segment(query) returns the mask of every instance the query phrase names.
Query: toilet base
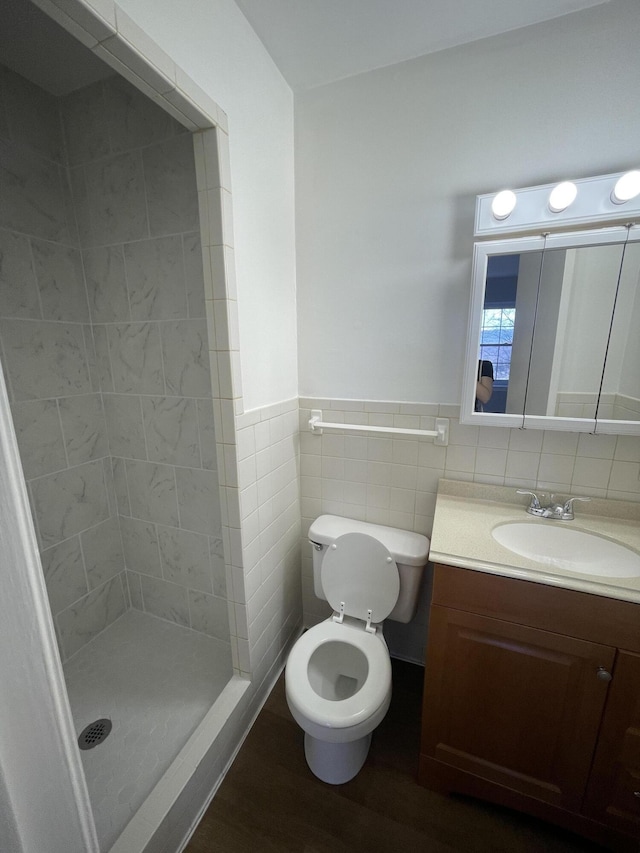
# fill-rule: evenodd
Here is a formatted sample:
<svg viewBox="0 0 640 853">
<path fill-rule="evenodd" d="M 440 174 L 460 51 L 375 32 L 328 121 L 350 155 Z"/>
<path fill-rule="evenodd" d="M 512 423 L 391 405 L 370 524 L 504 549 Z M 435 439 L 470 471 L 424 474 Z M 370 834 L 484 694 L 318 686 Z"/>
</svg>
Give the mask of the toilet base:
<svg viewBox="0 0 640 853">
<path fill-rule="evenodd" d="M 372 737 L 371 733 L 357 740 L 347 742 L 333 743 L 315 738 L 305 732 L 304 743 L 305 755 L 308 766 L 317 778 L 329 784 L 343 784 L 355 777 L 362 767 L 367 757 Z"/>
</svg>

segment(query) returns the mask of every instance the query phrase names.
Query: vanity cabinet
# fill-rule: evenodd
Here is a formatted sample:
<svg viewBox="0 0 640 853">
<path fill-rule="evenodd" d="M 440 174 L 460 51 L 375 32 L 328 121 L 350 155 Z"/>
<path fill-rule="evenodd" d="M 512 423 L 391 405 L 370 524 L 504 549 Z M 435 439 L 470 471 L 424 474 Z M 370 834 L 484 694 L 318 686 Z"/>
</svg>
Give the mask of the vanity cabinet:
<svg viewBox="0 0 640 853">
<path fill-rule="evenodd" d="M 616 659 L 615 677 L 610 686 L 610 693 L 583 807 L 583 811 L 594 818 L 624 831 L 640 835 L 640 655 L 620 650 Z"/>
<path fill-rule="evenodd" d="M 640 837 L 640 605 L 546 585 L 436 564 L 427 651 L 419 782 L 443 792 L 455 791 L 488 799 L 553 821 L 617 849 L 639 849 L 632 837 Z"/>
</svg>

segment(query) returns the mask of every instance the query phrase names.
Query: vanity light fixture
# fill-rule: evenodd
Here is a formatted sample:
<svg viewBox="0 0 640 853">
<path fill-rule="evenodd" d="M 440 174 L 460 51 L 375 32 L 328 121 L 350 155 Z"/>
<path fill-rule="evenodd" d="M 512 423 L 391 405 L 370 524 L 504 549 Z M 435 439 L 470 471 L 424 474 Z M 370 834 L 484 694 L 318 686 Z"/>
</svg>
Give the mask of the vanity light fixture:
<svg viewBox="0 0 640 853">
<path fill-rule="evenodd" d="M 498 220 L 504 220 L 509 216 L 516 206 L 516 196 L 514 192 L 510 190 L 503 190 L 496 195 L 492 201 L 491 208 L 494 218 Z"/>
<path fill-rule="evenodd" d="M 554 213 L 559 213 L 563 211 L 573 203 L 577 195 L 577 187 L 572 181 L 565 181 L 555 186 L 550 195 L 548 205 L 550 210 Z"/>
<path fill-rule="evenodd" d="M 616 183 L 611 194 L 611 201 L 616 204 L 623 204 L 640 195 L 640 171 L 636 170 L 632 170 L 621 176 Z"/>
<path fill-rule="evenodd" d="M 607 227 L 631 221 L 640 221 L 640 165 L 624 172 L 565 181 L 483 194 L 477 197 L 474 235 L 480 238 L 503 234 L 539 234 L 549 230 L 554 233 L 563 230 L 590 227 Z"/>
</svg>

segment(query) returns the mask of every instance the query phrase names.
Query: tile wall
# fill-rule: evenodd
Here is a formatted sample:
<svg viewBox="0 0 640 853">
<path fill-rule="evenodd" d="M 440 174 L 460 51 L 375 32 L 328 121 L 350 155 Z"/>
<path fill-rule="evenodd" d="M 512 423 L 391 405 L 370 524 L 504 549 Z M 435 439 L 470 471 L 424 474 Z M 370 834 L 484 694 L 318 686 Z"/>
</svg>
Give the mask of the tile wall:
<svg viewBox="0 0 640 853">
<path fill-rule="evenodd" d="M 57 100 L 5 69 L 0 76 L 0 340 L 24 471 L 27 478 L 51 605 L 64 659 L 132 605 L 229 642 L 229 629 L 207 329 L 192 135 L 117 76 Z"/>
<path fill-rule="evenodd" d="M 232 218 L 229 141 L 226 131 L 218 126 L 215 132 L 207 130 L 193 137 L 205 258 L 204 271 L 206 309 L 210 331 L 210 361 L 214 395 L 214 415 L 222 512 L 223 545 L 227 569 L 227 590 L 232 658 L 235 669 L 241 675 L 251 676 L 252 684 L 260 685 L 297 633 L 301 625 L 300 558 L 299 448 L 297 430 L 298 398 L 245 412 L 242 392 Z"/>
<path fill-rule="evenodd" d="M 557 396 L 556 414 L 560 416 L 573 417 L 594 417 L 597 405 L 598 416 L 602 419 L 629 420 L 640 420 L 640 399 L 619 393 L 602 393 L 599 397 L 599 403 L 595 394 L 559 392 Z"/>
<path fill-rule="evenodd" d="M 73 654 L 82 644 L 125 611 L 128 599 L 105 420 L 94 364 L 91 326 L 75 217 L 71 203 L 63 133 L 56 99 L 4 67 L 0 74 L 0 344 L 24 472 L 26 477 L 50 600 L 63 657 Z"/>
<path fill-rule="evenodd" d="M 237 633 L 240 671 L 251 672 L 258 681 L 265 676 L 299 627 L 302 608 L 300 580 L 300 522 L 298 400 L 294 399 L 236 416 L 236 442 L 225 484 L 227 493 L 238 491 L 238 515 L 229 515 L 229 528 L 235 614 L 233 633 Z M 230 412 L 222 427 L 224 434 L 231 429 Z"/>
<path fill-rule="evenodd" d="M 431 535 L 438 481 L 441 477 L 517 487 L 546 489 L 556 492 L 640 501 L 640 437 L 598 435 L 460 425 L 458 407 L 349 400 L 300 399 L 300 453 L 304 624 L 314 624 L 329 615 L 328 605 L 314 596 L 311 557 L 306 538 L 310 523 L 321 513 L 332 513 Z M 450 418 L 449 446 L 441 447 L 426 439 L 335 432 L 313 435 L 307 427 L 311 409 L 322 409 L 325 421 L 433 430 L 436 416 Z M 389 623 L 384 630 L 393 653 L 405 658 L 422 660 L 427 615 L 427 585 L 416 619 L 407 626 Z"/>
<path fill-rule="evenodd" d="M 229 634 L 211 383 L 195 166 L 191 134 L 122 78 L 111 77 L 61 99 L 61 114 L 68 145 L 72 194 L 76 205 L 96 359 L 115 483 L 124 558 L 132 606 L 228 642 Z"/>
</svg>

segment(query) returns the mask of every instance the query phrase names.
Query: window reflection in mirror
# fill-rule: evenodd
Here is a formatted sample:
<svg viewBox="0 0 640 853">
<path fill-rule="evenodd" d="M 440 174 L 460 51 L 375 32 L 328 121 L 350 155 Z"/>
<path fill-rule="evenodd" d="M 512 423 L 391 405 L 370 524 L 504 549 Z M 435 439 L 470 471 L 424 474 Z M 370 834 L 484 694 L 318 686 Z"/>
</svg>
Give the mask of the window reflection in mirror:
<svg viewBox="0 0 640 853">
<path fill-rule="evenodd" d="M 506 398 L 509 385 L 515 322 L 515 310 L 520 254 L 492 256 L 488 259 L 485 294 L 482 316 L 479 359 L 481 363 L 490 362 L 493 381 L 491 396 L 489 400 L 476 405 L 476 410 L 490 412 L 506 412 Z"/>
</svg>

